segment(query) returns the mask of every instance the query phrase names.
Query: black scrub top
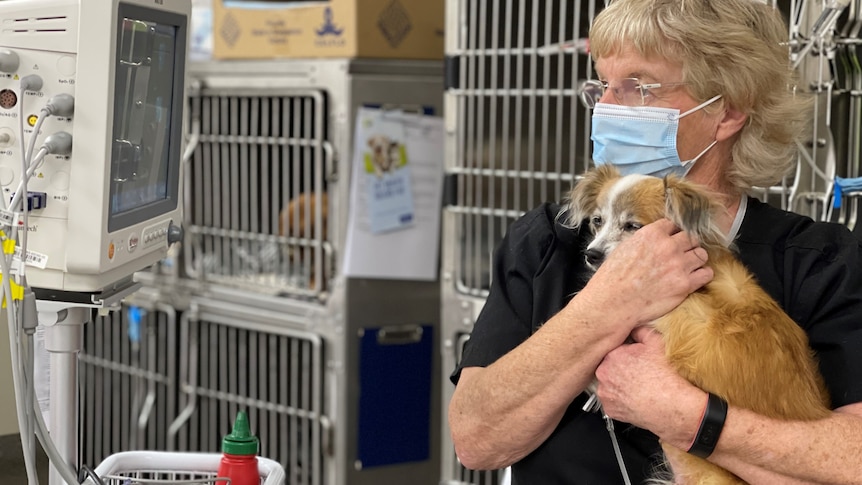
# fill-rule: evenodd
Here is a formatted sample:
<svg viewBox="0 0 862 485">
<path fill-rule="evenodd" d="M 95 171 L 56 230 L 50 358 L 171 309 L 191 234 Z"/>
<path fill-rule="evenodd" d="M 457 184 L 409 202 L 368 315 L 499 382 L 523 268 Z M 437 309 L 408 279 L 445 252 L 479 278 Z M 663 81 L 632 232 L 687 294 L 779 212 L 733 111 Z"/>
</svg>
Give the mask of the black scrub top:
<svg viewBox="0 0 862 485">
<path fill-rule="evenodd" d="M 834 408 L 862 401 L 862 247 L 859 240 L 845 227 L 838 224 L 815 222 L 807 217 L 778 209 L 749 197 L 746 212 L 735 243 L 740 258 L 764 288 L 807 333 L 820 365 Z M 558 312 L 585 285 L 590 273 L 584 264 L 583 250 L 590 236 L 585 223 L 578 232 L 555 223 L 560 205 L 545 204 L 524 215 L 511 226 L 495 252 L 492 283 L 489 295 L 465 347 L 461 361 L 450 378 L 456 385 L 462 368 L 489 365 L 527 339 L 542 324 Z M 605 423 L 598 413 L 585 413 L 581 409 L 585 399 L 582 394 L 569 407 L 557 428 L 543 444 L 512 467 L 514 485 L 604 485 L 624 483 Z M 662 456 L 657 437 L 649 432 L 624 423 L 615 422 L 616 433 L 632 483 L 643 483 L 654 474 Z"/>
</svg>

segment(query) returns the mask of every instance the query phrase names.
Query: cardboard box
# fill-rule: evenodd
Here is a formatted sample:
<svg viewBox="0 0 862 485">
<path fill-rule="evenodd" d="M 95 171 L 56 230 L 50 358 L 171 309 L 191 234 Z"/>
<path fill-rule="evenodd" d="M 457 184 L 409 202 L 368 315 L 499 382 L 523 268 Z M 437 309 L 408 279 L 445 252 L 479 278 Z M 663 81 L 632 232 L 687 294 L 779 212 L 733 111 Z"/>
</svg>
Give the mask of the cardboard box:
<svg viewBox="0 0 862 485">
<path fill-rule="evenodd" d="M 242 2 L 223 0 L 213 0 L 213 58 L 218 59 L 314 58 L 388 58 L 411 59 L 442 59 L 444 50 L 444 0 L 346 0 L 278 2 Z"/>
</svg>

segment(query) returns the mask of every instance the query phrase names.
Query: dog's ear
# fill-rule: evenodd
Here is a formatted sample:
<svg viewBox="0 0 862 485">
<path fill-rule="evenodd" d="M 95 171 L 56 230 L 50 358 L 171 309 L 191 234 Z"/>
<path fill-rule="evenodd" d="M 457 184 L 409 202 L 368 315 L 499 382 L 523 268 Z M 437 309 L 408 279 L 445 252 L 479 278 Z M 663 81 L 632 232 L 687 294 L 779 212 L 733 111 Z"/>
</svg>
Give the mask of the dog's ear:
<svg viewBox="0 0 862 485">
<path fill-rule="evenodd" d="M 666 216 L 682 230 L 697 237 L 701 244 L 705 246 L 727 246 L 726 238 L 715 223 L 716 216 L 721 207 L 708 191 L 671 174 L 664 179 L 666 202 Z"/>
<path fill-rule="evenodd" d="M 562 222 L 565 226 L 575 228 L 579 227 L 581 223 L 597 209 L 597 200 L 602 188 L 607 186 L 609 182 L 620 177 L 618 170 L 607 163 L 585 173 L 568 194 L 564 208 L 564 218 Z"/>
</svg>

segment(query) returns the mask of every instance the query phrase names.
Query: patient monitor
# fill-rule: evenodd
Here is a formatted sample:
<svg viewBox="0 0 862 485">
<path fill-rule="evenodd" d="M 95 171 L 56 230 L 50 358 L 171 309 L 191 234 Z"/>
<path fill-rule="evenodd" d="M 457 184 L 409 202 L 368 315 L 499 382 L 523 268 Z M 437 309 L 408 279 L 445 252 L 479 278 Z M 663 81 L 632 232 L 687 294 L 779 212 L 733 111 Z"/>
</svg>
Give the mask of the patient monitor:
<svg viewBox="0 0 862 485">
<path fill-rule="evenodd" d="M 26 278 L 30 287 L 58 292 L 97 293 L 165 257 L 168 245 L 180 225 L 179 180 L 182 151 L 182 120 L 187 29 L 191 3 L 170 0 L 0 0 L 0 194 L 4 199 L 0 215 L 7 238 L 14 231 L 18 240 L 26 239 L 26 255 L 18 254 L 17 261 L 26 260 Z M 20 201 L 18 210 L 9 206 L 11 201 Z M 27 176 L 26 190 L 21 182 Z"/>
</svg>

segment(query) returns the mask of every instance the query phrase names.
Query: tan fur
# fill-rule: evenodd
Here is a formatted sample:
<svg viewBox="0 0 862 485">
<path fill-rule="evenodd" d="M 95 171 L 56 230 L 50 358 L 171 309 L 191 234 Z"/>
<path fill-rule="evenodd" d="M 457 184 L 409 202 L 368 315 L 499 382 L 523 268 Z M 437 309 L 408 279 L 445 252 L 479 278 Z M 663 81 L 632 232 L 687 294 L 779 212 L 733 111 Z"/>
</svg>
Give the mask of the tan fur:
<svg viewBox="0 0 862 485">
<path fill-rule="evenodd" d="M 319 238 L 325 242 L 328 238 L 328 193 L 309 192 L 300 194 L 289 201 L 279 214 L 279 236 L 294 238 L 302 240 L 315 240 Z M 314 258 L 316 249 L 306 244 L 291 246 L 288 255 L 289 261 L 294 264 L 302 264 L 306 261 L 310 261 L 310 273 L 308 286 L 314 289 L 317 277 L 315 270 L 317 262 Z M 321 228 L 317 226 L 317 212 L 320 212 Z"/>
<path fill-rule="evenodd" d="M 712 222 L 717 211 L 722 210 L 704 190 L 679 178 L 672 177 L 665 179 L 642 179 L 615 200 L 637 205 L 627 208 L 642 225 L 666 216 L 682 229 L 697 237 L 708 252 L 708 264 L 714 271 L 714 279 L 704 287 L 691 295 L 675 310 L 654 322 L 654 326 L 664 337 L 667 357 L 674 368 L 686 379 L 700 388 L 722 397 L 731 404 L 772 418 L 791 420 L 815 420 L 829 415 L 829 398 L 805 333 L 756 282 L 751 274 L 725 245 L 723 237 Z M 569 220 L 579 217 L 575 225 L 605 204 L 615 202 L 600 196 L 611 192 L 610 187 L 621 180 L 615 169 L 604 167 L 589 173 L 575 187 L 570 195 Z M 740 478 L 708 462 L 662 442 L 663 450 L 675 467 L 673 471 L 678 483 L 709 485 L 744 484 Z"/>
<path fill-rule="evenodd" d="M 397 166 L 399 154 L 398 149 L 398 142 L 391 140 L 387 135 L 373 135 L 366 141 L 371 151 L 371 159 L 373 167 L 377 176 L 382 176 L 382 174 L 393 171 Z"/>
</svg>

